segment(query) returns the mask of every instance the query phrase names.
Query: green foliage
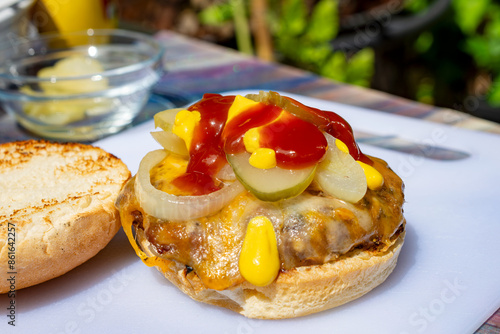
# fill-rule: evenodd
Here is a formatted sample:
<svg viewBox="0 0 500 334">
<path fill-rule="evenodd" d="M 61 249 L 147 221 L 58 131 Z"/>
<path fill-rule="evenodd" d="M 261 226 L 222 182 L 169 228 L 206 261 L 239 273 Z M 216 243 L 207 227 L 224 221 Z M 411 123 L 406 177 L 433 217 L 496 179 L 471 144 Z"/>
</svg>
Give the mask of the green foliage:
<svg viewBox="0 0 500 334">
<path fill-rule="evenodd" d="M 484 22 L 484 28 L 482 33 L 477 32 L 471 33 L 465 42 L 465 51 L 472 55 L 479 67 L 498 73 L 500 73 L 500 15 L 500 11 L 497 5 L 489 6 L 489 14 L 483 18 Z"/>
<path fill-rule="evenodd" d="M 291 38 L 296 37 L 303 33 L 307 25 L 307 16 L 305 2 L 300 0 L 285 0 L 283 4 L 282 9 L 280 20 L 280 24 L 278 28 L 277 35 L 281 38 Z"/>
<path fill-rule="evenodd" d="M 309 14 L 304 1 L 300 0 L 287 0 L 280 6 L 281 15 L 277 16 L 277 23 L 273 32 L 275 38 L 277 51 L 282 55 L 284 61 L 332 79 L 357 85 L 368 86 L 374 71 L 374 59 L 373 50 L 369 49 L 363 50 L 349 57 L 342 52 L 333 50 L 329 43 L 337 36 L 339 29 L 338 0 L 320 0 Z"/>
<path fill-rule="evenodd" d="M 497 74 L 490 88 L 488 99 L 491 105 L 498 107 L 500 107 L 500 75 Z"/>
<path fill-rule="evenodd" d="M 338 35 L 339 27 L 338 0 L 319 0 L 309 13 L 305 0 L 284 0 L 274 2 L 273 9 L 270 14 L 270 25 L 276 49 L 283 61 L 336 80 L 358 85 L 368 86 L 374 71 L 374 59 L 373 50 L 369 49 L 361 51 L 348 57 L 340 52 L 334 52 L 329 43 Z M 248 0 L 229 0 L 212 5 L 199 13 L 200 23 L 208 25 L 220 25 L 233 21 L 235 25 L 235 33 L 240 51 L 251 52 L 248 35 L 248 23 L 242 20 L 244 9 L 249 4 Z"/>
<path fill-rule="evenodd" d="M 339 51 L 335 52 L 321 70 L 320 74 L 341 82 L 346 82 L 360 86 L 368 87 L 374 71 L 373 65 L 374 61 L 374 51 L 370 48 L 365 48 L 347 59 L 346 55 Z"/>
<path fill-rule="evenodd" d="M 460 0 L 455 0 L 452 2 L 455 10 L 457 23 L 466 37 L 463 46 L 463 50 L 472 56 L 478 69 L 490 73 L 492 81 L 487 98 L 490 104 L 496 106 L 500 106 L 500 7 L 495 0 L 478 0 L 474 1 Z"/>
<path fill-rule="evenodd" d="M 253 50 L 251 38 L 251 34 L 246 11 L 246 0 L 231 0 L 233 11 L 234 20 L 236 36 L 238 48 L 243 52 L 249 54 L 253 54 Z"/>
<path fill-rule="evenodd" d="M 427 52 L 430 48 L 432 45 L 434 41 L 434 37 L 432 33 L 428 31 L 425 31 L 419 35 L 416 41 L 414 46 L 416 51 L 421 54 Z"/>
<path fill-rule="evenodd" d="M 431 78 L 425 78 L 419 82 L 416 93 L 416 100 L 425 103 L 429 104 L 433 104 L 434 102 L 434 96 L 433 98 L 435 88 L 435 84 L 433 79 Z"/>
<path fill-rule="evenodd" d="M 414 45 L 415 50 L 419 56 L 418 61 L 427 71 L 426 76 L 418 79 L 414 98 L 423 102 L 432 102 L 432 97 L 443 96 L 443 89 L 448 89 L 452 94 L 457 91 L 456 86 L 460 81 L 465 90 L 462 99 L 467 95 L 473 95 L 481 99 L 485 98 L 491 105 L 500 106 L 500 3 L 496 0 L 451 0 L 451 10 L 441 23 L 420 34 Z M 483 88 L 474 88 L 475 77 L 480 74 L 489 74 L 491 81 L 488 94 L 484 96 L 478 96 Z M 411 12 L 419 12 L 432 4 L 432 0 L 410 0 L 405 8 Z M 483 83 L 488 81 L 483 79 Z"/>
<path fill-rule="evenodd" d="M 232 21 L 235 27 L 235 35 L 238 47 L 240 51 L 249 54 L 253 53 L 250 30 L 246 12 L 247 1 L 243 0 L 231 0 L 220 3 L 217 3 L 202 10 L 198 15 L 200 23 L 211 26 L 219 26 Z"/>
<path fill-rule="evenodd" d="M 414 43 L 414 48 L 420 65 L 414 78 L 415 84 L 414 92 L 416 100 L 432 104 L 437 94 L 445 87 L 452 92 L 456 90 L 456 84 L 461 81 L 464 87 L 463 78 L 471 73 L 471 68 L 463 65 L 472 59 L 476 70 L 482 73 L 490 73 L 491 81 L 487 98 L 490 104 L 500 107 L 500 3 L 496 0 L 452 0 L 452 8 L 451 15 L 446 16 L 445 22 L 421 33 Z M 369 86 L 374 72 L 374 50 L 366 48 L 354 54 L 347 55 L 339 51 L 332 50 L 329 42 L 337 36 L 339 28 L 338 0 L 319 0 L 311 9 L 308 5 L 309 1 L 297 0 L 270 0 L 269 23 L 279 61 L 303 68 L 335 80 L 362 86 Z M 221 25 L 230 22 L 234 23 L 237 42 L 241 51 L 251 53 L 252 47 L 246 8 L 251 5 L 251 0 L 229 0 L 218 2 L 199 13 L 200 23 L 208 25 Z M 435 0 L 407 0 L 404 9 L 407 13 L 420 14 L 431 6 Z"/>
<path fill-rule="evenodd" d="M 480 23 L 482 22 L 491 2 L 490 0 L 453 0 L 452 5 L 455 10 L 456 16 L 455 20 L 463 32 L 469 35 L 475 33 Z"/>
<path fill-rule="evenodd" d="M 333 39 L 338 34 L 339 25 L 337 1 L 333 0 L 322 0 L 314 7 L 304 38 L 312 43 L 324 43 Z"/>
<path fill-rule="evenodd" d="M 410 0 L 406 2 L 405 7 L 406 10 L 413 13 L 420 12 L 426 9 L 429 4 L 429 0 Z"/>
<path fill-rule="evenodd" d="M 224 2 L 222 3 L 216 4 L 206 8 L 199 13 L 199 19 L 202 24 L 215 26 L 224 24 L 233 20 L 233 10 L 231 2 Z"/>
</svg>

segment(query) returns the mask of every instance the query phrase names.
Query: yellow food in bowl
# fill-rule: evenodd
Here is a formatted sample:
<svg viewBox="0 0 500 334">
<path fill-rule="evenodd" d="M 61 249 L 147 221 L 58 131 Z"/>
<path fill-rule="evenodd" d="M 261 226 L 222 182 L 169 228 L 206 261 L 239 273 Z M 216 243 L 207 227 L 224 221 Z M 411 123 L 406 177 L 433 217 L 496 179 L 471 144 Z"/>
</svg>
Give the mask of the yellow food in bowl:
<svg viewBox="0 0 500 334">
<path fill-rule="evenodd" d="M 105 90 L 109 87 L 107 78 L 104 78 L 99 75 L 104 69 L 102 65 L 98 60 L 80 55 L 75 55 L 63 59 L 59 61 L 53 66 L 45 67 L 38 71 L 37 76 L 42 79 L 48 79 L 39 84 L 41 91 L 35 91 L 27 86 L 21 90 L 26 94 L 31 95 L 60 97 L 70 95 L 76 95 L 90 93 Z M 42 121 L 49 124 L 62 125 L 81 120 L 88 116 L 94 116 L 106 113 L 110 110 L 111 104 L 110 99 L 101 97 L 94 97 L 92 98 L 86 98 L 62 100 L 50 100 L 46 102 L 30 102 L 25 105 L 25 113 Z M 89 77 L 82 79 L 75 79 L 79 77 Z M 66 80 L 70 78 L 76 78 L 73 80 Z"/>
</svg>

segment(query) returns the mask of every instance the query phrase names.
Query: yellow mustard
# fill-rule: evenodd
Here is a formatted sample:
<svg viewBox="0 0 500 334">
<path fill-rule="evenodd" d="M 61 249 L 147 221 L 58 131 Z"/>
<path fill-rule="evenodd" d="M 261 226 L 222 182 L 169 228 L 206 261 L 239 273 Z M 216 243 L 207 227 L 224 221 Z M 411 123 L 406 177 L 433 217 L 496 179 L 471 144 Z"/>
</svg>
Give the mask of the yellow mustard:
<svg viewBox="0 0 500 334">
<path fill-rule="evenodd" d="M 252 153 L 258 149 L 259 147 L 260 149 L 260 144 L 259 142 L 260 138 L 258 128 L 250 128 L 244 135 L 243 140 L 245 148 L 247 152 Z"/>
<path fill-rule="evenodd" d="M 266 216 L 258 216 L 251 219 L 247 227 L 246 235 L 244 239 L 239 259 L 239 269 L 242 276 L 250 283 L 257 286 L 266 286 L 273 282 L 279 273 L 280 263 L 275 232 L 271 221 Z"/>
<path fill-rule="evenodd" d="M 252 153 L 249 159 L 249 163 L 253 166 L 260 169 L 268 169 L 276 167 L 276 155 L 274 150 L 269 148 L 264 148 L 260 147 L 259 138 L 259 128 L 250 128 L 245 134 L 243 138 L 244 145 L 247 152 Z"/>
<path fill-rule="evenodd" d="M 182 139 L 183 139 L 186 145 L 189 151 L 191 144 L 195 127 L 200 122 L 201 118 L 201 114 L 197 111 L 180 110 L 176 115 L 172 132 Z"/>
<path fill-rule="evenodd" d="M 275 150 L 268 148 L 257 148 L 251 155 L 249 159 L 249 163 L 254 167 L 261 169 L 268 169 L 276 167 L 276 159 Z"/>
<path fill-rule="evenodd" d="M 373 167 L 360 161 L 357 161 L 362 167 L 367 180 L 367 185 L 369 189 L 373 190 L 377 190 L 383 185 L 384 181 L 383 176 Z M 340 140 L 336 138 L 335 143 L 338 149 L 348 154 L 349 154 L 349 150 L 346 144 Z"/>
<path fill-rule="evenodd" d="M 360 164 L 364 171 L 367 181 L 368 188 L 372 190 L 376 190 L 383 186 L 384 181 L 383 177 L 380 172 L 379 172 L 373 167 L 360 161 L 356 161 Z"/>
<path fill-rule="evenodd" d="M 349 150 L 346 144 L 340 140 L 336 138 L 335 143 L 338 149 L 344 152 L 345 153 L 349 154 Z"/>
<path fill-rule="evenodd" d="M 244 97 L 240 95 L 237 95 L 228 111 L 228 115 L 227 118 L 226 123 L 236 116 L 249 108 L 250 108 L 260 103 Z"/>
</svg>

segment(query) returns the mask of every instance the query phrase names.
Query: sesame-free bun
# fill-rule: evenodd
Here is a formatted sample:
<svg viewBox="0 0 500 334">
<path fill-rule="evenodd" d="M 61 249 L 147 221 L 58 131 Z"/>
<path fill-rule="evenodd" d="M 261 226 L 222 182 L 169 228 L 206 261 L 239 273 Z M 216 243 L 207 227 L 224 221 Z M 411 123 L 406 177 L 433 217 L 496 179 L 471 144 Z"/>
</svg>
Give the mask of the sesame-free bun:
<svg viewBox="0 0 500 334">
<path fill-rule="evenodd" d="M 229 289 L 221 291 L 206 288 L 195 273 L 187 271 L 185 266 L 173 261 L 159 259 L 164 263 L 157 268 L 166 278 L 194 300 L 226 308 L 250 318 L 273 319 L 293 318 L 319 312 L 336 307 L 358 298 L 370 291 L 385 281 L 396 265 L 399 254 L 404 242 L 405 232 L 401 231 L 391 246 L 383 250 L 362 250 L 350 252 L 337 261 L 320 265 L 299 267 L 289 270 L 282 271 L 274 282 L 264 287 L 259 287 L 246 282 Z M 139 229 L 137 235 L 138 241 L 145 253 L 149 256 L 154 256 L 150 244 Z"/>
<path fill-rule="evenodd" d="M 31 140 L 11 143 L 0 144 L 0 294 L 10 291 L 9 272 L 15 272 L 15 288 L 20 289 L 44 282 L 61 275 L 90 259 L 106 246 L 120 228 L 119 214 L 113 204 L 123 184 L 130 176 L 130 172 L 122 161 L 99 148 L 88 145 L 72 143 L 65 144 Z M 14 260 L 9 264 L 9 257 Z"/>
<path fill-rule="evenodd" d="M 354 204 L 345 202 L 320 192 L 312 185 L 301 195 L 278 203 L 270 204 L 259 200 L 246 191 L 235 197 L 227 206 L 213 214 L 196 220 L 181 222 L 159 219 L 146 213 L 142 207 L 135 188 L 136 176 L 127 182 L 117 200 L 124 230 L 139 257 L 149 266 L 155 266 L 169 281 L 194 300 L 226 308 L 250 318 L 272 319 L 293 318 L 327 310 L 361 297 L 385 281 L 395 267 L 405 238 L 405 222 L 402 207 L 404 201 L 402 180 L 382 160 L 372 157 L 375 167 L 384 175 L 384 186 L 376 191 L 368 191 L 361 202 Z M 264 287 L 253 285 L 242 277 L 238 270 L 238 260 L 248 221 L 253 217 L 264 214 L 276 220 L 276 237 L 281 246 L 280 259 L 282 263 L 276 279 L 270 284 Z M 327 260 L 287 266 L 283 265 L 299 252 L 303 259 L 310 255 L 305 247 L 319 248 L 323 239 L 314 238 L 314 226 L 321 226 L 324 221 L 343 226 L 356 227 L 361 241 L 332 256 Z M 198 270 L 195 261 L 173 256 L 169 258 L 164 254 L 170 250 L 181 253 L 185 257 L 190 252 L 203 259 L 199 263 L 209 264 L 209 279 L 203 269 Z M 300 233 L 300 224 L 308 227 L 303 234 L 308 236 L 310 243 L 289 242 L 286 238 L 292 238 Z M 309 214 L 310 220 L 295 220 L 297 215 L 307 216 L 309 212 L 321 212 L 323 216 Z M 336 236 L 349 236 L 342 227 L 333 231 Z M 318 230 L 321 236 L 331 233 L 326 227 Z M 331 239 L 332 248 L 339 245 L 342 239 Z M 170 235 L 186 238 L 180 243 Z M 229 227 L 233 233 L 226 237 Z M 292 229 L 295 235 L 285 234 Z M 218 251 L 205 251 L 215 249 L 215 243 Z"/>
</svg>

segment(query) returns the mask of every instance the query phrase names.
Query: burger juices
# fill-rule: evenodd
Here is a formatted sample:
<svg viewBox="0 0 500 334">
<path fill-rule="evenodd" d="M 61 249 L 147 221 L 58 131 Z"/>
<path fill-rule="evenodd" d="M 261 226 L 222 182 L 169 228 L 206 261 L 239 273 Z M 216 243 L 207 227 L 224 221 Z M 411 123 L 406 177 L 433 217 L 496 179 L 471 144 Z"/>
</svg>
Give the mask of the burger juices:
<svg viewBox="0 0 500 334">
<path fill-rule="evenodd" d="M 403 183 L 382 160 L 365 156 L 356 144 L 350 125 L 337 114 L 305 106 L 297 101 L 272 92 L 246 96 L 204 95 L 203 99 L 184 110 L 176 109 L 164 111 L 155 116 L 155 125 L 163 130 L 151 134 L 164 148 L 148 153 L 141 163 L 138 173 L 125 187 L 117 202 L 124 228 L 136 251 L 146 264 L 159 267 L 162 272 L 176 272 L 166 277 L 196 300 L 217 304 L 222 303 L 203 297 L 207 293 L 220 293 L 238 306 L 222 305 L 249 316 L 267 317 L 263 314 L 248 315 L 244 313 L 245 306 L 230 295 L 241 288 L 271 287 L 298 271 L 339 263 L 353 255 L 371 256 L 388 253 L 396 244 L 400 245 L 404 236 L 403 199 Z M 320 306 L 291 316 L 302 315 L 338 305 L 327 302 Z M 271 317 L 290 317 L 280 314 Z"/>
</svg>

